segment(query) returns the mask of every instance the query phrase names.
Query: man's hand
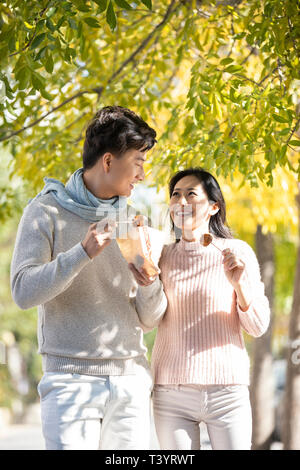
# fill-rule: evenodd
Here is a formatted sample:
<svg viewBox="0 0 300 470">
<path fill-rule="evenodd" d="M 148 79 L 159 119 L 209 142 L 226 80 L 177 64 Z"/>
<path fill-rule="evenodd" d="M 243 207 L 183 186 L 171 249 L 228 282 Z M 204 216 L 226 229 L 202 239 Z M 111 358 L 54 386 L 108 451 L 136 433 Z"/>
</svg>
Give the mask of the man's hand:
<svg viewBox="0 0 300 470">
<path fill-rule="evenodd" d="M 90 258 L 92 259 L 101 253 L 106 246 L 110 244 L 112 235 L 114 230 L 113 224 L 107 223 L 103 226 L 103 228 L 99 230 L 99 222 L 91 224 L 85 237 L 83 241 L 81 242 L 84 249 Z"/>
<path fill-rule="evenodd" d="M 143 268 L 140 268 L 140 270 L 137 270 L 135 266 L 131 263 L 128 266 L 130 270 L 133 274 L 137 282 L 140 286 L 148 286 L 152 284 L 155 280 L 157 276 L 152 276 L 150 277 L 148 276 Z"/>
</svg>

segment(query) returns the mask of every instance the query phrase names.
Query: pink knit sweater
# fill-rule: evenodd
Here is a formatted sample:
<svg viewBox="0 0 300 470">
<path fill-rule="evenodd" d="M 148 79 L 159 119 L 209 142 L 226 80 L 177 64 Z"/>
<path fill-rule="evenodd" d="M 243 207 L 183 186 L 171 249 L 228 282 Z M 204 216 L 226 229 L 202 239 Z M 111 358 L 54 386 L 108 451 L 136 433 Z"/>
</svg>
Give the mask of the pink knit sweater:
<svg viewBox="0 0 300 470">
<path fill-rule="evenodd" d="M 213 246 L 204 247 L 198 242 L 185 242 L 184 240 L 164 247 L 160 262 L 161 278 L 168 301 L 168 307 L 164 316 L 159 325 L 152 355 L 152 369 L 156 384 L 245 384 L 249 385 L 249 360 L 242 334 L 242 328 L 249 334 L 256 337 L 260 336 L 268 329 L 270 314 L 269 303 L 264 293 L 264 286 L 261 281 L 259 267 L 255 253 L 246 242 L 236 239 L 215 239 L 214 243 L 221 249 L 229 248 L 245 262 L 247 276 L 251 287 L 252 302 L 245 313 L 239 308 L 235 291 L 227 279 L 224 270 L 222 253 Z"/>
</svg>

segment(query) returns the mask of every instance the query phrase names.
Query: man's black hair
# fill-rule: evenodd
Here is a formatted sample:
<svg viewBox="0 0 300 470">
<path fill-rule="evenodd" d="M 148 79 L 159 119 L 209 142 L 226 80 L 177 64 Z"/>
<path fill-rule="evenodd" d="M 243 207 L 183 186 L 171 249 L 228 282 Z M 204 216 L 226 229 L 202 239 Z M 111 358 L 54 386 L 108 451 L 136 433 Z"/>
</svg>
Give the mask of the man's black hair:
<svg viewBox="0 0 300 470">
<path fill-rule="evenodd" d="M 156 132 L 140 117 L 132 111 L 126 108 L 119 106 L 107 106 L 98 111 L 87 127 L 83 151 L 83 168 L 86 169 L 92 168 L 99 159 L 108 151 L 118 158 L 122 157 L 125 152 L 130 149 L 136 149 L 143 152 L 152 148 L 156 142 Z"/>
</svg>

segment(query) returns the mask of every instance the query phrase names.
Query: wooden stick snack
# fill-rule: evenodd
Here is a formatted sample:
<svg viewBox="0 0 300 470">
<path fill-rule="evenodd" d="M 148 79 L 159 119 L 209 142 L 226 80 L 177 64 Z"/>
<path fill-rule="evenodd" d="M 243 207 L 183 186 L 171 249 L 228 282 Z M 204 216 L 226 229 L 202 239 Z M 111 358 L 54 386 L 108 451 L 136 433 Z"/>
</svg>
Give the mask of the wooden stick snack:
<svg viewBox="0 0 300 470">
<path fill-rule="evenodd" d="M 210 245 L 211 244 L 221 252 L 223 251 L 213 243 L 213 238 L 211 234 L 207 233 L 206 233 L 201 236 L 200 241 L 201 244 L 206 247 Z"/>
</svg>

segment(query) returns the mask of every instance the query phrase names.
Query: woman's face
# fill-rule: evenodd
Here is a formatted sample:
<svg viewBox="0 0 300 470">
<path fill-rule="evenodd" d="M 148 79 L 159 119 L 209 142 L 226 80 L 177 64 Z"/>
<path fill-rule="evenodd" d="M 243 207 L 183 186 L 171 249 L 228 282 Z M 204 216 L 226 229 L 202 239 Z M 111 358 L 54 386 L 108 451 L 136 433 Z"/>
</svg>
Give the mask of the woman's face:
<svg viewBox="0 0 300 470">
<path fill-rule="evenodd" d="M 173 190 L 170 201 L 170 214 L 175 226 L 183 230 L 188 231 L 195 230 L 201 227 L 206 231 L 208 230 L 208 225 L 210 217 L 218 211 L 218 205 L 209 203 L 208 198 L 202 186 L 197 177 L 193 175 L 189 175 L 184 177 L 177 182 Z"/>
</svg>

